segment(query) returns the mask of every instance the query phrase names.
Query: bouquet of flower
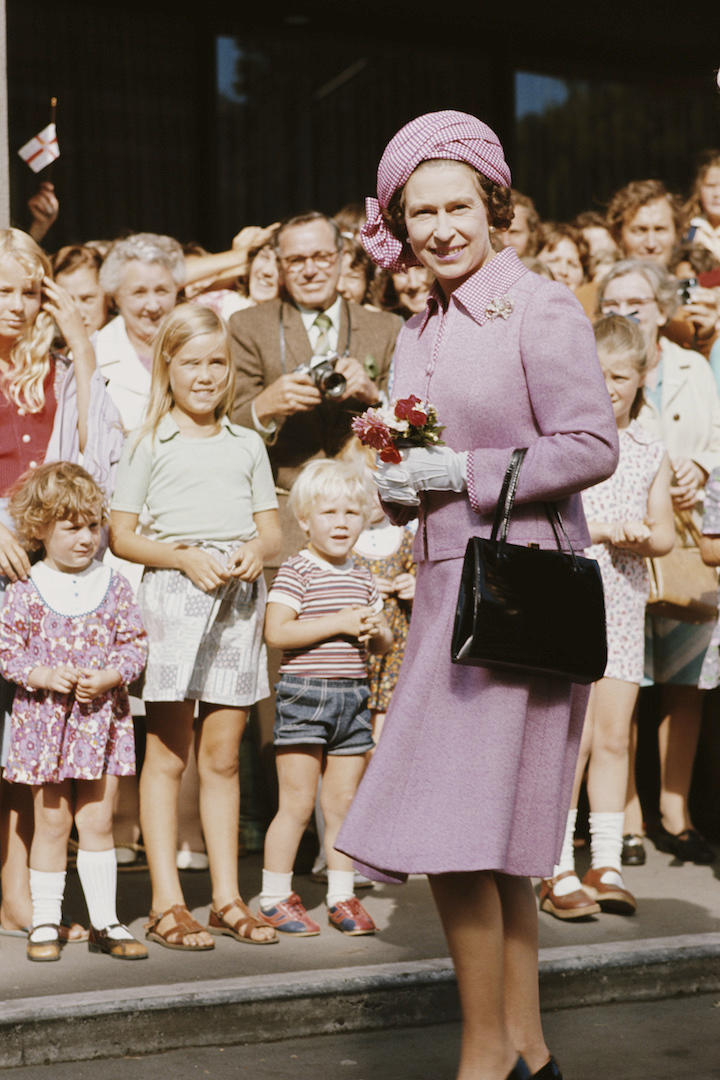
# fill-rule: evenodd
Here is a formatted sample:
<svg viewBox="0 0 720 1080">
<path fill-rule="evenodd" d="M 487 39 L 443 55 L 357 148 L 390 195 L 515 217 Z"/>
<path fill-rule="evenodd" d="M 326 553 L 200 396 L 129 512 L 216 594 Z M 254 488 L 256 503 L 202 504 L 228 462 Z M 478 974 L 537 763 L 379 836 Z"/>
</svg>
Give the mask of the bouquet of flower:
<svg viewBox="0 0 720 1080">
<path fill-rule="evenodd" d="M 435 408 L 428 402 L 422 400 L 415 395 L 394 400 L 387 406 L 370 409 L 353 420 L 352 429 L 363 445 L 377 449 L 381 461 L 398 464 L 402 461 L 400 449 L 404 447 L 424 447 L 444 445 L 440 437 L 443 427 L 439 425 Z"/>
</svg>

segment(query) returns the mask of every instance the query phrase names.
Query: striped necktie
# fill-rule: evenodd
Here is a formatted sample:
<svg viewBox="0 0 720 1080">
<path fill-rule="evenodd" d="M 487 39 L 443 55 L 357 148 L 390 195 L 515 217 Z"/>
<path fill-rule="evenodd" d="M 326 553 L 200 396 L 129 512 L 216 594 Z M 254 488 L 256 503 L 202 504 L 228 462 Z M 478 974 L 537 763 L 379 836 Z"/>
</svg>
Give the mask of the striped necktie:
<svg viewBox="0 0 720 1080">
<path fill-rule="evenodd" d="M 329 331 L 332 326 L 332 320 L 326 313 L 322 312 L 315 317 L 312 325 L 318 329 L 318 333 L 315 342 L 313 351 L 317 355 L 327 355 L 331 350 Z"/>
</svg>

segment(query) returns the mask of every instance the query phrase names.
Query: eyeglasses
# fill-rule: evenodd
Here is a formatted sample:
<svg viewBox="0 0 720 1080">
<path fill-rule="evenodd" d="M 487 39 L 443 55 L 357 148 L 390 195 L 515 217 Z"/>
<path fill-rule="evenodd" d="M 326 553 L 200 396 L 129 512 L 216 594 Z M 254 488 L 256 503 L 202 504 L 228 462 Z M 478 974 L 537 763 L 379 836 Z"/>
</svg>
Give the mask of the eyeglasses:
<svg viewBox="0 0 720 1080">
<path fill-rule="evenodd" d="M 603 314 L 621 314 L 623 309 L 630 312 L 636 311 L 648 305 L 658 303 L 654 297 L 647 297 L 643 298 L 632 298 L 625 300 L 603 299 L 600 304 L 600 309 Z"/>
<path fill-rule="evenodd" d="M 338 251 L 329 252 L 323 251 L 319 251 L 307 256 L 303 255 L 293 255 L 286 257 L 281 257 L 280 261 L 283 265 L 286 271 L 291 274 L 297 274 L 302 272 L 308 262 L 314 263 L 317 268 L 323 270 L 329 269 L 336 261 L 339 253 Z"/>
</svg>

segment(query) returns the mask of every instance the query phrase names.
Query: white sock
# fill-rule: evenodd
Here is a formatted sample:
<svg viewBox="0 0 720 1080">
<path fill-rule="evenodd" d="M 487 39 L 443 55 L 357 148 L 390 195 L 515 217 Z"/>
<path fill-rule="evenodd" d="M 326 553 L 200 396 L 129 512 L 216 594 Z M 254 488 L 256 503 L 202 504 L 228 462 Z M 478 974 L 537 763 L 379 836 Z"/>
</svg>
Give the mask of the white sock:
<svg viewBox="0 0 720 1080">
<path fill-rule="evenodd" d="M 622 841 L 624 822 L 624 812 L 596 812 L 590 811 L 589 820 L 591 839 L 591 856 L 593 868 L 612 867 L 616 872 L 616 876 L 603 875 L 602 881 L 622 887 L 623 881 L 620 868 L 621 864 Z"/>
<path fill-rule="evenodd" d="M 91 924 L 97 930 L 103 930 L 118 923 L 116 907 L 117 873 L 116 855 L 114 847 L 103 851 L 89 851 L 78 848 L 77 857 L 77 870 L 85 898 Z M 110 932 L 110 936 L 117 939 L 131 938 L 130 932 L 116 928 Z"/>
<path fill-rule="evenodd" d="M 354 895 L 354 872 L 328 869 L 328 888 L 326 900 L 327 906 L 331 907 L 341 901 L 345 901 L 351 899 Z"/>
<path fill-rule="evenodd" d="M 580 888 L 580 882 L 575 873 L 574 838 L 577 816 L 577 808 L 569 809 L 559 863 L 553 869 L 553 877 L 569 871 L 571 875 L 554 884 L 553 890 L 557 896 L 567 895 Z"/>
<path fill-rule="evenodd" d="M 260 908 L 271 908 L 280 902 L 287 899 L 292 894 L 292 872 L 286 873 L 273 872 L 263 868 L 262 875 L 262 889 L 260 897 Z"/>
<path fill-rule="evenodd" d="M 60 925 L 62 904 L 64 892 L 66 875 L 65 871 L 53 872 L 38 871 L 30 868 L 30 886 L 32 901 L 32 908 L 33 926 L 44 924 Z M 44 928 L 30 935 L 33 942 L 53 941 L 55 937 L 54 932 L 49 928 Z"/>
</svg>

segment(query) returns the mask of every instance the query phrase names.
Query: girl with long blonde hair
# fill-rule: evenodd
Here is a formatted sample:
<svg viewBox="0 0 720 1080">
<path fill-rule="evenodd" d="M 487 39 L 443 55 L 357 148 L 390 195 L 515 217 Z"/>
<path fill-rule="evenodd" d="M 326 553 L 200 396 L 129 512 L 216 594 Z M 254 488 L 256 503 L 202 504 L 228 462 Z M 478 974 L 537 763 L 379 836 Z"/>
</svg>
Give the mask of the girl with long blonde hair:
<svg viewBox="0 0 720 1080">
<path fill-rule="evenodd" d="M 146 566 L 137 598 L 150 641 L 144 691 L 147 722 L 146 754 L 140 782 L 140 817 L 152 883 L 152 902 L 146 937 L 167 948 L 197 950 L 213 948 L 212 934 L 225 934 L 249 944 L 269 944 L 276 940 L 275 931 L 253 917 L 239 894 L 237 871 L 239 798 L 238 752 L 250 705 L 269 694 L 262 632 L 265 601 L 263 562 L 275 555 L 281 543 L 275 489 L 267 453 L 259 434 L 228 421 L 234 385 L 227 327 L 211 309 L 184 303 L 173 310 L 161 325 L 154 346 L 152 389 L 144 426 L 128 437 L 111 506 L 111 547 L 117 556 Z M 212 903 L 209 928 L 202 927 L 186 908 L 176 866 L 178 791 L 194 740 L 200 781 L 200 811 L 210 868 Z M 149 536 L 136 531 L 143 506 L 149 514 Z"/>
</svg>

